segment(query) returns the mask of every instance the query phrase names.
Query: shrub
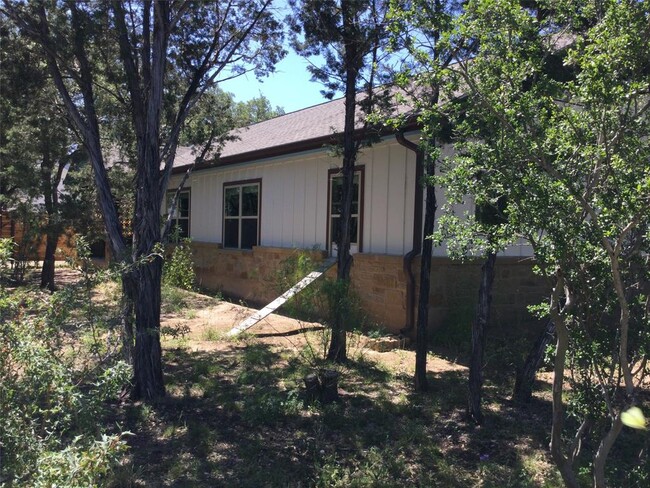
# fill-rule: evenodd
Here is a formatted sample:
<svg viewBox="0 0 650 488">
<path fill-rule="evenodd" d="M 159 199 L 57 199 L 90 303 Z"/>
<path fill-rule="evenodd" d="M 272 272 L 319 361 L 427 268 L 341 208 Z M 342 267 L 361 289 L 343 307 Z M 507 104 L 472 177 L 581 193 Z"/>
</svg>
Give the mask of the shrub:
<svg viewBox="0 0 650 488">
<path fill-rule="evenodd" d="M 126 447 L 122 433 L 107 436 L 98 426 L 106 401 L 116 396 L 131 375 L 130 367 L 122 362 L 109 361 L 91 365 L 76 347 L 63 346 L 77 340 L 71 333 L 81 332 L 88 327 L 83 311 L 77 310 L 81 301 L 74 293 L 86 293 L 82 286 L 49 295 L 35 291 L 21 291 L 10 295 L 0 289 L 0 405 L 0 485 L 37 487 L 54 486 L 79 487 L 100 486 Z"/>
<path fill-rule="evenodd" d="M 190 291 L 195 289 L 196 277 L 189 239 L 185 239 L 175 245 L 170 258 L 165 261 L 163 271 L 163 281 L 164 285 L 176 287 Z"/>
</svg>

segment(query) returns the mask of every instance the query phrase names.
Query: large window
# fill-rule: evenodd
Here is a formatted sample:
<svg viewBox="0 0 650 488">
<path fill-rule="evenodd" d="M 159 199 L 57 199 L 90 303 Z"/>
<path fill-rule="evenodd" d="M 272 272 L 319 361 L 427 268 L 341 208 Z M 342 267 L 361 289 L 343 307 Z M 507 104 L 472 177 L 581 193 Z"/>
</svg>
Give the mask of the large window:
<svg viewBox="0 0 650 488">
<path fill-rule="evenodd" d="M 174 213 L 173 212 L 171 232 L 172 239 L 190 238 L 190 191 L 187 190 L 180 192 Z M 166 211 L 167 209 L 166 216 L 169 214 L 176 191 L 167 192 Z"/>
<path fill-rule="evenodd" d="M 343 177 L 338 171 L 332 170 L 329 176 L 329 214 L 328 218 L 329 236 L 330 247 L 332 254 L 336 254 L 336 244 L 340 236 L 340 221 L 342 209 L 343 195 Z M 350 249 L 352 253 L 361 252 L 362 237 L 363 197 L 362 199 L 363 181 L 363 167 L 357 167 L 354 174 L 350 224 Z"/>
<path fill-rule="evenodd" d="M 261 180 L 250 180 L 245 182 L 229 183 L 224 184 L 224 213 L 223 236 L 223 247 L 228 248 L 250 249 L 259 244 L 259 235 Z"/>
</svg>

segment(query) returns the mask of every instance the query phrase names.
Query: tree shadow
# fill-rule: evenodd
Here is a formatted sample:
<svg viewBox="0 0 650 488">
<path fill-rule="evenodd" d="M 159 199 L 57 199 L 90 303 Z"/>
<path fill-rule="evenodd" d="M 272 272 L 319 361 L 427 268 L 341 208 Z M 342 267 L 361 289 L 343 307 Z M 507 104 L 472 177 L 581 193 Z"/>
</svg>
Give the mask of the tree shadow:
<svg viewBox="0 0 650 488">
<path fill-rule="evenodd" d="M 496 486 L 498 477 L 509 476 L 512 483 L 499 486 L 542 486 L 534 483 L 517 484 L 515 478 L 527 474 L 521 455 L 528 452 L 520 446 L 523 435 L 531 453 L 545 449 L 545 431 L 532 429 L 520 420 L 522 413 L 488 388 L 486 419 L 484 427 L 476 427 L 464 419 L 465 373 L 454 371 L 431 375 L 432 391 L 426 394 L 411 394 L 410 379 L 397 377 L 381 366 L 364 358 L 351 361 L 341 370 L 341 402 L 327 405 L 313 404 L 304 407 L 302 376 L 313 366 L 297 364 L 285 354 L 264 343 L 235 344 L 225 351 L 193 352 L 185 350 L 166 351 L 166 376 L 170 395 L 154 405 L 130 404 L 123 408 L 121 422 L 136 435 L 129 440 L 132 466 L 140 466 L 139 475 L 145 482 L 145 486 L 305 486 L 321 485 L 394 486 L 401 484 L 420 486 L 475 486 L 477 473 L 482 470 L 488 486 Z M 523 413 L 534 415 L 533 422 L 543 424 L 551 414 L 547 404 L 540 400 Z"/>
</svg>

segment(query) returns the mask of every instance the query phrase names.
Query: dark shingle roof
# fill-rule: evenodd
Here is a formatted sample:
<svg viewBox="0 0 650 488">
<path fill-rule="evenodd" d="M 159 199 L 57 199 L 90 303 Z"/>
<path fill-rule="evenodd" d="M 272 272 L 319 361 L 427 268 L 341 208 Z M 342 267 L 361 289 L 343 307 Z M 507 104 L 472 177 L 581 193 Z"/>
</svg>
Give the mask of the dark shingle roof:
<svg viewBox="0 0 650 488">
<path fill-rule="evenodd" d="M 341 98 L 286 114 L 239 129 L 231 131 L 232 140 L 226 142 L 217 159 L 213 157 L 205 158 L 213 161 L 199 166 L 217 166 L 281 155 L 321 147 L 332 140 L 332 135 L 343 130 L 345 110 L 345 100 Z M 180 168 L 192 164 L 196 156 L 191 147 L 178 147 L 174 168 Z M 397 112 L 406 113 L 408 109 L 404 106 L 399 106 Z M 361 128 L 363 121 L 358 118 L 356 128 Z"/>
</svg>

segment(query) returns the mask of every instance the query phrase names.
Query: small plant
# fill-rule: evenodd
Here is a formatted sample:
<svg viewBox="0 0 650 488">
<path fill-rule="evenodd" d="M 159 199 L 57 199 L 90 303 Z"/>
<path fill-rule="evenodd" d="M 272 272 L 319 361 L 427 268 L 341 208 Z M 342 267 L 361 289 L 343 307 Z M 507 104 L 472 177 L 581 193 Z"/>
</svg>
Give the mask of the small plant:
<svg viewBox="0 0 650 488">
<path fill-rule="evenodd" d="M 190 291 L 194 290 L 196 282 L 196 276 L 192 256 L 192 252 L 189 239 L 180 240 L 174 247 L 170 258 L 165 261 L 163 271 L 163 280 L 164 284 Z"/>
<path fill-rule="evenodd" d="M 2 238 L 0 241 L 0 286 L 3 286 L 4 282 L 8 280 L 11 273 L 11 269 L 13 261 L 12 255 L 16 244 L 12 238 Z"/>
<path fill-rule="evenodd" d="M 296 250 L 293 254 L 281 262 L 279 268 L 271 277 L 271 283 L 278 293 L 283 293 L 292 287 L 310 273 L 316 269 L 318 264 L 307 250 Z M 291 317 L 308 321 L 314 321 L 322 317 L 321 286 L 321 280 L 310 285 L 299 293 L 295 295 L 282 306 L 282 310 Z"/>
</svg>

